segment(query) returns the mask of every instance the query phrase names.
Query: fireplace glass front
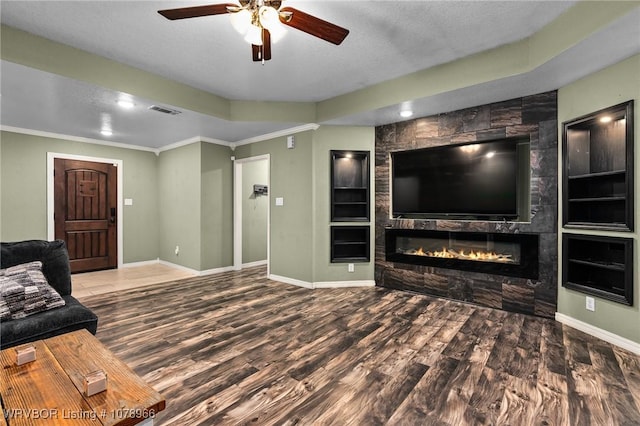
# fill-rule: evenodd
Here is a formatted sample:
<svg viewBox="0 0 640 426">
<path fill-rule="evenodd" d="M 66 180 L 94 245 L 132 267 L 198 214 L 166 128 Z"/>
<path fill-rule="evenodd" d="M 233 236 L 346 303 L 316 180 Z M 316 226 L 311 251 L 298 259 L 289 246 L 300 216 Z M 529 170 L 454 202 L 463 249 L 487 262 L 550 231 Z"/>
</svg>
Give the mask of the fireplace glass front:
<svg viewBox="0 0 640 426">
<path fill-rule="evenodd" d="M 538 236 L 529 234 L 511 234 L 476 232 L 461 232 L 400 229 L 386 229 L 386 257 L 388 261 L 403 263 L 417 264 L 469 271 L 474 271 L 529 278 L 537 278 L 538 270 Z"/>
<path fill-rule="evenodd" d="M 517 242 L 503 241 L 495 241 L 488 233 L 486 238 L 482 240 L 459 237 L 454 233 L 450 233 L 448 238 L 429 237 L 425 238 L 419 237 L 399 237 L 397 241 L 397 251 L 403 254 L 413 256 L 425 256 L 439 258 L 455 259 L 471 261 L 520 264 L 520 246 Z"/>
</svg>

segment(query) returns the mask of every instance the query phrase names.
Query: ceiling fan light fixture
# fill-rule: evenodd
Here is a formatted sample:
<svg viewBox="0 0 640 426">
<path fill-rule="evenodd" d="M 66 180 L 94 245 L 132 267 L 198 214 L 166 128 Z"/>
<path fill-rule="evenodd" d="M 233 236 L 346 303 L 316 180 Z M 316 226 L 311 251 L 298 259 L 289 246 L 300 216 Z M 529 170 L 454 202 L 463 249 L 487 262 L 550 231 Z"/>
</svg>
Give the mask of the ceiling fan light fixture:
<svg viewBox="0 0 640 426">
<path fill-rule="evenodd" d="M 279 23 L 279 15 L 276 9 L 272 7 L 268 6 L 261 6 L 259 10 L 259 15 L 260 24 L 265 28 L 269 30 L 273 27 Z"/>
<path fill-rule="evenodd" d="M 234 29 L 241 34 L 245 35 L 251 25 L 252 16 L 248 9 L 242 9 L 237 12 L 232 13 L 230 17 L 231 23 Z"/>
<path fill-rule="evenodd" d="M 280 21 L 280 16 L 278 11 L 274 8 L 270 6 L 261 6 L 258 13 L 259 22 L 261 26 L 269 31 L 271 37 L 271 41 L 275 43 L 276 42 L 283 38 L 286 33 L 286 30 L 283 25 Z"/>
<path fill-rule="evenodd" d="M 339 46 L 349 33 L 349 30 L 291 7 L 282 7 L 283 0 L 227 0 L 233 3 L 226 3 L 185 7 L 161 10 L 157 12 L 168 20 L 177 20 L 215 15 L 230 14 L 233 27 L 244 36 L 245 41 L 251 44 L 253 62 L 271 60 L 271 44 L 281 38 L 286 32 L 285 25 L 296 29 Z"/>
<path fill-rule="evenodd" d="M 262 28 L 252 23 L 249 27 L 245 36 L 245 41 L 253 45 L 260 46 L 263 44 L 262 37 Z"/>
</svg>

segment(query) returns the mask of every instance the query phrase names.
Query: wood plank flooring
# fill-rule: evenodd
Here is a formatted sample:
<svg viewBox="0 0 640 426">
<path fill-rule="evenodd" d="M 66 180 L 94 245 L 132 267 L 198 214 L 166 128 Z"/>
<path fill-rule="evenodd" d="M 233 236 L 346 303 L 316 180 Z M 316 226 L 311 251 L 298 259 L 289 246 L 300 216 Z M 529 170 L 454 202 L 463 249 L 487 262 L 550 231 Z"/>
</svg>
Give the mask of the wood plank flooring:
<svg viewBox="0 0 640 426">
<path fill-rule="evenodd" d="M 381 288 L 324 289 L 310 290 L 267 280 L 264 267 L 171 282 L 143 288 L 83 298 L 99 317 L 98 338 L 167 398 L 167 407 L 155 420 L 159 425 L 234 425 L 238 424 L 281 425 L 490 425 L 640 425 L 640 357 L 624 350 L 553 321 Z"/>
</svg>

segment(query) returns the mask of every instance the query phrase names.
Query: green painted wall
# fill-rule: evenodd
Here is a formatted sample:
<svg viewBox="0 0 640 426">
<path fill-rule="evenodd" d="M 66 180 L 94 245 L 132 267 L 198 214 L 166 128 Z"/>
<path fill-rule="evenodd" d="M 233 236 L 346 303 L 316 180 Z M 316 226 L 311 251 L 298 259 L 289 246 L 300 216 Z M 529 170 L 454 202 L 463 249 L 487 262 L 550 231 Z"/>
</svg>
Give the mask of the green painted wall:
<svg viewBox="0 0 640 426">
<path fill-rule="evenodd" d="M 233 262 L 233 187 L 232 183 L 233 165 L 231 158 L 232 152 L 229 147 L 207 143 L 201 143 L 201 186 L 200 190 L 201 208 L 201 219 L 199 232 L 201 236 L 201 262 L 199 270 L 207 270 L 231 266 Z"/>
<path fill-rule="evenodd" d="M 160 211 L 160 259 L 166 261 L 200 271 L 232 266 L 233 259 L 232 172 L 231 151 L 230 147 L 198 142 L 160 153 L 158 164 L 158 184 Z M 175 246 L 179 246 L 179 255 L 175 254 Z"/>
<path fill-rule="evenodd" d="M 134 202 L 132 206 L 124 206 L 123 219 L 123 263 L 144 261 L 158 258 L 159 225 L 156 159 L 156 155 L 150 152 L 140 151 L 53 138 L 21 134 L 4 131 L 0 136 L 0 238 L 3 242 L 27 239 L 47 239 L 47 152 L 51 152 L 117 160 L 123 160 L 123 193 L 120 198 L 131 198 Z"/>
<path fill-rule="evenodd" d="M 635 214 L 636 232 L 626 232 L 580 231 L 563 229 L 561 223 L 558 225 L 562 232 L 573 232 L 596 235 L 605 235 L 634 238 L 634 255 L 637 260 L 640 253 L 640 234 L 638 230 L 640 223 L 639 201 L 637 195 L 640 188 L 640 149 L 638 143 L 640 139 L 640 54 L 586 77 L 562 88 L 558 92 L 558 104 L 559 140 L 562 140 L 562 122 L 611 106 L 633 99 L 635 103 L 634 119 L 635 139 Z M 558 291 L 558 312 L 631 340 L 640 344 L 640 268 L 635 261 L 634 270 L 634 301 L 631 307 L 608 301 L 596 297 L 596 311 L 592 312 L 585 310 L 585 294 L 560 287 Z M 562 265 L 559 261 L 559 283 L 562 276 Z M 562 178 L 562 169 L 560 160 L 559 173 Z M 560 243 L 559 252 L 562 260 L 562 248 Z M 559 147 L 559 158 L 561 158 L 561 147 Z M 558 216 L 562 218 L 562 210 Z"/>
<path fill-rule="evenodd" d="M 348 273 L 346 264 L 330 264 L 329 225 L 330 205 L 329 151 L 333 149 L 370 150 L 373 162 L 374 138 L 374 127 L 321 126 L 318 130 L 295 134 L 295 149 L 286 149 L 286 137 L 236 147 L 235 156 L 239 159 L 267 154 L 271 156 L 270 182 L 271 224 L 270 273 L 277 275 L 310 283 L 332 281 L 350 281 L 373 280 L 374 272 L 373 263 L 357 263 L 354 273 Z M 275 197 L 284 197 L 284 206 L 275 206 Z M 373 201 L 373 185 L 370 192 Z"/>
<path fill-rule="evenodd" d="M 313 152 L 314 206 L 313 212 L 314 234 L 314 247 L 313 266 L 314 282 L 374 280 L 374 265 L 373 258 L 375 227 L 373 226 L 374 178 L 374 167 L 370 164 L 370 238 L 371 244 L 370 263 L 355 263 L 355 273 L 348 273 L 346 263 L 330 263 L 330 150 L 351 150 L 370 151 L 370 162 L 374 163 L 375 136 L 373 127 L 322 126 L 314 132 L 313 145 Z M 340 222 L 333 225 L 363 225 L 363 222 L 348 223 Z"/>
<path fill-rule="evenodd" d="M 267 260 L 267 240 L 269 195 L 257 195 L 253 193 L 253 184 L 267 185 L 268 181 L 268 169 L 269 163 L 265 158 L 264 160 L 250 161 L 242 163 L 242 264 Z"/>
<path fill-rule="evenodd" d="M 295 134 L 295 149 L 286 149 L 286 136 L 237 147 L 235 153 L 236 159 L 271 154 L 270 173 L 271 233 L 270 262 L 270 274 L 313 283 L 312 263 L 313 247 L 313 199 L 312 154 L 313 130 Z M 284 198 L 284 206 L 275 206 L 276 197 Z"/>
<path fill-rule="evenodd" d="M 160 153 L 158 160 L 158 188 L 159 196 L 160 236 L 159 259 L 194 269 L 199 271 L 201 263 L 201 236 L 200 229 L 201 207 L 201 143 L 194 143 L 188 145 Z M 179 246 L 179 255 L 175 254 L 175 247 Z"/>
<path fill-rule="evenodd" d="M 118 197 L 133 199 L 133 205 L 123 207 L 123 264 L 160 259 L 197 270 L 208 270 L 232 265 L 232 231 L 233 227 L 232 206 L 232 172 L 231 151 L 229 147 L 204 143 L 196 143 L 161 153 L 157 156 L 151 152 L 9 132 L 0 133 L 0 240 L 5 241 L 32 239 L 47 239 L 47 153 L 52 152 L 123 161 L 123 193 Z M 180 246 L 180 255 L 175 255 L 175 246 Z"/>
</svg>

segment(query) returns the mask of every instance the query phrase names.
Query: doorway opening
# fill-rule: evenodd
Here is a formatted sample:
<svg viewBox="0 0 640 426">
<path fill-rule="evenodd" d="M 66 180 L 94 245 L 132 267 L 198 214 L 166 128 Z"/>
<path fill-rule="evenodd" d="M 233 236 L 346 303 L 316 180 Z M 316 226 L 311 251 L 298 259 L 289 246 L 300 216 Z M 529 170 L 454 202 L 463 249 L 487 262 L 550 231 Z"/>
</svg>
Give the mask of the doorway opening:
<svg viewBox="0 0 640 426">
<path fill-rule="evenodd" d="M 234 270 L 240 270 L 251 266 L 267 265 L 267 275 L 269 271 L 270 225 L 270 155 L 266 155 L 234 160 L 234 254 L 233 258 Z"/>
</svg>

